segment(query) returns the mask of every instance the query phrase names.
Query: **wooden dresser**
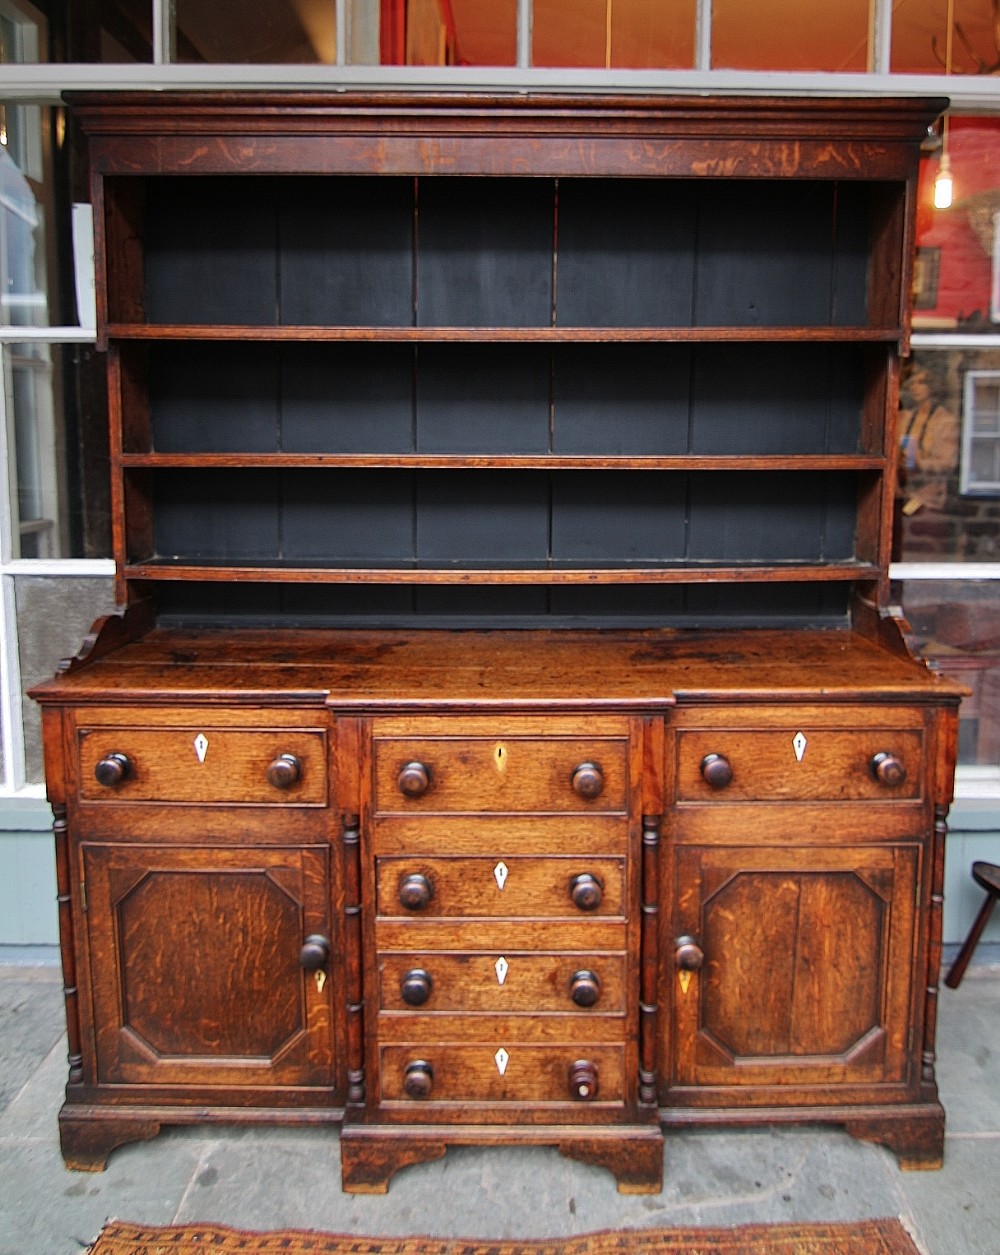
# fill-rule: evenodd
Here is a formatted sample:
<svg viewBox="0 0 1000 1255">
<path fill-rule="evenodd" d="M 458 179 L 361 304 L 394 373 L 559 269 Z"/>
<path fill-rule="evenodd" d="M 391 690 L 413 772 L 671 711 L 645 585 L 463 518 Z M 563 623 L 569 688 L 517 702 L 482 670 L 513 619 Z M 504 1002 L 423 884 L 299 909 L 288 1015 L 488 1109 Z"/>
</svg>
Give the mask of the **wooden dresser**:
<svg viewBox="0 0 1000 1255">
<path fill-rule="evenodd" d="M 905 1167 L 939 1165 L 945 1125 L 933 1074 L 945 826 L 954 769 L 958 691 L 915 661 L 887 603 L 899 352 L 905 349 L 917 147 L 943 101 L 214 95 L 83 96 L 70 101 L 89 139 L 97 235 L 99 332 L 107 352 L 116 556 L 121 606 L 35 696 L 43 705 L 47 784 L 54 811 L 70 1059 L 61 1143 L 69 1166 L 100 1169 L 116 1145 L 154 1136 L 163 1124 L 211 1121 L 338 1125 L 345 1190 L 384 1191 L 394 1170 L 465 1143 L 545 1144 L 610 1169 L 625 1192 L 660 1189 L 666 1132 L 678 1126 L 824 1120 L 891 1147 Z"/>
</svg>

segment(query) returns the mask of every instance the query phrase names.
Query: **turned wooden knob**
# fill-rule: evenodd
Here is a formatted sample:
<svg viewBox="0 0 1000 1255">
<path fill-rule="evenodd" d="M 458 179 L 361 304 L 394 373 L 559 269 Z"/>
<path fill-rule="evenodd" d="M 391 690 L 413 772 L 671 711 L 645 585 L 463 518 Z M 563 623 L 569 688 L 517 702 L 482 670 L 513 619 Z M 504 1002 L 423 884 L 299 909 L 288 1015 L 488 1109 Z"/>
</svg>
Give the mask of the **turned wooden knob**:
<svg viewBox="0 0 1000 1255">
<path fill-rule="evenodd" d="M 903 783 L 906 778 L 906 769 L 901 759 L 892 753 L 886 752 L 879 752 L 872 757 L 870 764 L 870 770 L 873 777 L 877 782 L 887 787 L 894 787 Z"/>
<path fill-rule="evenodd" d="M 102 758 L 95 766 L 94 773 L 97 780 L 101 785 L 111 788 L 118 786 L 131 774 L 132 765 L 126 754 L 118 752 L 111 752 Z"/>
<path fill-rule="evenodd" d="M 590 799 L 598 797 L 603 790 L 604 784 L 603 774 L 598 766 L 591 762 L 586 762 L 579 765 L 572 774 L 571 781 L 573 789 L 581 798 Z"/>
<path fill-rule="evenodd" d="M 426 970 L 420 969 L 411 969 L 403 976 L 400 986 L 400 991 L 403 1001 L 411 1006 L 422 1006 L 429 1000 L 433 985 L 432 978 Z"/>
<path fill-rule="evenodd" d="M 433 885 L 427 877 L 419 873 L 410 873 L 402 878 L 399 884 L 398 894 L 400 903 L 408 910 L 422 910 L 428 905 L 433 896 Z"/>
<path fill-rule="evenodd" d="M 710 787 L 718 789 L 724 788 L 730 784 L 733 778 L 733 771 L 729 760 L 722 754 L 712 753 L 705 756 L 701 762 L 700 767 L 701 775 Z"/>
<path fill-rule="evenodd" d="M 693 937 L 687 935 L 676 938 L 675 963 L 678 969 L 686 971 L 696 971 L 701 969 L 704 961 L 704 953 Z"/>
<path fill-rule="evenodd" d="M 588 911 L 594 910 L 600 905 L 602 898 L 602 885 L 592 873 L 581 873 L 573 878 L 570 884 L 570 897 L 576 907 L 581 910 Z"/>
<path fill-rule="evenodd" d="M 599 1085 L 598 1069 L 594 1063 L 586 1060 L 578 1060 L 571 1064 L 569 1071 L 569 1089 L 573 1098 L 583 1101 L 590 1101 L 597 1096 Z"/>
<path fill-rule="evenodd" d="M 307 936 L 300 950 L 299 959 L 301 967 L 307 971 L 315 971 L 325 966 L 329 958 L 331 948 L 329 939 L 322 935 L 315 934 Z"/>
<path fill-rule="evenodd" d="M 414 1060 L 408 1064 L 404 1072 L 403 1085 L 404 1092 L 411 1098 L 424 1099 L 430 1096 L 433 1086 L 433 1069 L 428 1062 L 421 1060 Z"/>
<path fill-rule="evenodd" d="M 570 984 L 570 995 L 573 1002 L 579 1007 L 589 1007 L 594 1005 L 599 999 L 601 991 L 601 983 L 597 974 L 589 970 L 580 970 L 573 974 Z"/>
<path fill-rule="evenodd" d="M 404 795 L 410 797 L 417 797 L 426 792 L 430 782 L 430 773 L 428 768 L 422 763 L 414 761 L 403 766 L 397 777 L 397 786 Z"/>
<path fill-rule="evenodd" d="M 291 753 L 283 753 L 274 759 L 267 768 L 266 775 L 270 784 L 276 788 L 287 789 L 301 779 L 302 769 L 299 759 Z"/>
</svg>

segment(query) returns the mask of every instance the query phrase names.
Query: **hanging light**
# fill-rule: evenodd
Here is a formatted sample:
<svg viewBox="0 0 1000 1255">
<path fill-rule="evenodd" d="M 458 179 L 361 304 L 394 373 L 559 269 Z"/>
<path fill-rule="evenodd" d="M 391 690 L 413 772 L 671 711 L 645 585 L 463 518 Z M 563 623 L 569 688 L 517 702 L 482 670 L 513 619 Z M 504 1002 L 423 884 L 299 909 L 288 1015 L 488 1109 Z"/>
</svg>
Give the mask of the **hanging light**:
<svg viewBox="0 0 1000 1255">
<path fill-rule="evenodd" d="M 942 147 L 938 170 L 933 187 L 933 204 L 936 209 L 949 209 L 953 202 L 954 187 L 948 150 L 948 113 L 945 112 L 942 127 Z M 953 32 L 954 24 L 954 0 L 948 0 L 947 16 L 948 26 L 946 38 L 945 72 L 947 77 L 951 73 Z"/>
<path fill-rule="evenodd" d="M 946 209 L 951 207 L 953 200 L 953 181 L 949 155 L 943 151 L 940 159 L 939 168 L 933 184 L 933 204 L 936 209 Z"/>
</svg>

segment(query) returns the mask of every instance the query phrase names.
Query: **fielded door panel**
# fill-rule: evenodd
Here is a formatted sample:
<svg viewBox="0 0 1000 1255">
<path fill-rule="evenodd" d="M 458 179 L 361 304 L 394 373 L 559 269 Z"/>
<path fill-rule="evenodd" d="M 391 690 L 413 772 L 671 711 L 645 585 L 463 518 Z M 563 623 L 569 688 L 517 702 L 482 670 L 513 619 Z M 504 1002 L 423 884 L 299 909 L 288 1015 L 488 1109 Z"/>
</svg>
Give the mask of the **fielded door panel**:
<svg viewBox="0 0 1000 1255">
<path fill-rule="evenodd" d="M 678 1086 L 792 1087 L 906 1082 L 910 1010 L 909 992 L 919 860 L 916 846 L 842 848 L 684 848 L 677 853 L 675 937 L 690 940 L 705 954 L 699 970 L 682 970 L 692 951 L 678 952 L 670 967 L 674 1005 L 673 1079 Z M 782 1101 L 773 1091 L 767 1101 Z M 745 1090 L 744 1101 L 756 1100 Z"/>
<path fill-rule="evenodd" d="M 80 850 L 88 904 L 86 916 L 99 1081 L 228 1086 L 330 1086 L 336 1083 L 332 1005 L 339 978 L 335 952 L 316 973 L 300 966 L 300 951 L 308 936 L 329 937 L 329 858 L 326 847 L 236 848 L 85 844 Z"/>
</svg>

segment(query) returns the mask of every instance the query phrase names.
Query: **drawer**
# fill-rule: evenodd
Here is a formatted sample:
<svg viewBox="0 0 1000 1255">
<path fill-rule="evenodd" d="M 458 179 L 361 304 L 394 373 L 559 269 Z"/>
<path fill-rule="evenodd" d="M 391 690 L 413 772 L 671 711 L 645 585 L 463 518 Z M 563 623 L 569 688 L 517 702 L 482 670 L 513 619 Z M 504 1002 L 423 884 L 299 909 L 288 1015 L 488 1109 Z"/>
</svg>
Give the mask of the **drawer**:
<svg viewBox="0 0 1000 1255">
<path fill-rule="evenodd" d="M 396 814 L 403 812 L 623 812 L 626 808 L 628 752 L 628 738 L 513 737 L 509 738 L 419 738 L 375 737 L 374 746 L 375 813 Z"/>
<path fill-rule="evenodd" d="M 381 1051 L 381 1099 L 418 1106 L 424 1102 L 494 1103 L 499 1102 L 557 1102 L 585 1106 L 589 1103 L 623 1102 L 625 1094 L 624 1051 L 623 1047 L 576 1045 L 540 1046 L 490 1042 L 486 1044 L 428 1044 L 383 1047 Z"/>
<path fill-rule="evenodd" d="M 790 726 L 786 729 L 714 729 L 680 730 L 677 735 L 677 797 L 679 801 L 916 800 L 922 796 L 923 734 L 918 729 L 872 728 L 833 729 Z"/>
<path fill-rule="evenodd" d="M 245 729 L 194 725 L 186 727 L 99 726 L 78 728 L 79 792 L 86 801 L 209 803 L 218 802 L 263 805 L 327 805 L 327 739 L 323 729 L 263 728 Z"/>
<path fill-rule="evenodd" d="M 494 917 L 498 918 L 555 917 L 574 919 L 624 916 L 625 899 L 625 859 L 619 858 L 585 857 L 526 857 L 505 859 L 465 857 L 445 858 L 376 858 L 377 915 L 421 918 L 450 917 Z"/>
<path fill-rule="evenodd" d="M 513 951 L 506 954 L 469 952 L 384 953 L 379 962 L 380 1005 L 383 1010 L 406 1012 L 474 1012 L 513 1013 L 553 1012 L 602 1014 L 624 1012 L 624 954 L 597 953 L 526 953 Z"/>
</svg>

